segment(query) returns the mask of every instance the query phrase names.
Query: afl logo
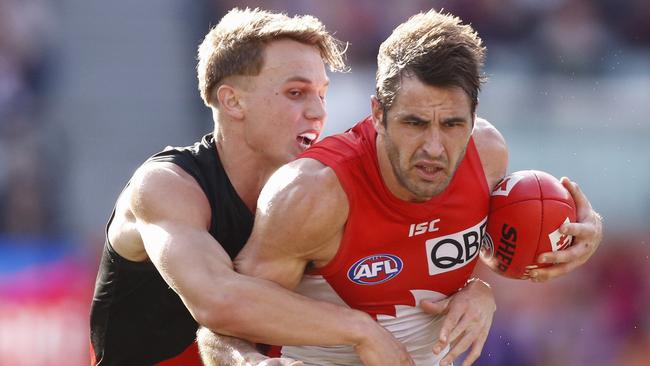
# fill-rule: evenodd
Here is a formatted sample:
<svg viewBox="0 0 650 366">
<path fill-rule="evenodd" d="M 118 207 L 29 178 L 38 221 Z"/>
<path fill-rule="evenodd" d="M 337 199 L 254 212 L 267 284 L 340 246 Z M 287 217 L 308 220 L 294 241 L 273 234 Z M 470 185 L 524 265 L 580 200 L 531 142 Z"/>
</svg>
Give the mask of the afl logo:
<svg viewBox="0 0 650 366">
<path fill-rule="evenodd" d="M 387 254 L 378 254 L 363 258 L 352 265 L 348 271 L 348 278 L 353 282 L 363 285 L 374 285 L 386 282 L 397 276 L 401 271 L 403 267 L 402 261 L 398 256 Z"/>
</svg>

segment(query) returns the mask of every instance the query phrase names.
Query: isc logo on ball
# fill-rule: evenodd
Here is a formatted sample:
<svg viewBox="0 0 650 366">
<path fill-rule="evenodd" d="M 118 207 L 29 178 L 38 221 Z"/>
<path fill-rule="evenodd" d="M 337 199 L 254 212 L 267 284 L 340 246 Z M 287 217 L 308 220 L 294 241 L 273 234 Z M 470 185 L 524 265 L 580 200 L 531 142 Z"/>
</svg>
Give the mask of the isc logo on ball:
<svg viewBox="0 0 650 366">
<path fill-rule="evenodd" d="M 402 260 L 397 256 L 389 254 L 378 254 L 363 258 L 353 264 L 348 271 L 348 278 L 355 283 L 363 285 L 374 285 L 386 282 L 397 276 L 402 271 L 403 265 Z"/>
</svg>

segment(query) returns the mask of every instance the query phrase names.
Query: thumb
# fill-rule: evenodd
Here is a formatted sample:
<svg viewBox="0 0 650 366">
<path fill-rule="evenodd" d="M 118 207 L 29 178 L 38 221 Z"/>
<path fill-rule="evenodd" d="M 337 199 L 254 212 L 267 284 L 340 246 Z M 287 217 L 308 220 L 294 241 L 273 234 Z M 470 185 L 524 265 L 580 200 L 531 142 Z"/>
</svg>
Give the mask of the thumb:
<svg viewBox="0 0 650 366">
<path fill-rule="evenodd" d="M 425 299 L 420 301 L 420 307 L 427 313 L 434 315 L 442 315 L 447 313 L 449 308 L 450 297 L 437 301 L 430 299 Z"/>
</svg>

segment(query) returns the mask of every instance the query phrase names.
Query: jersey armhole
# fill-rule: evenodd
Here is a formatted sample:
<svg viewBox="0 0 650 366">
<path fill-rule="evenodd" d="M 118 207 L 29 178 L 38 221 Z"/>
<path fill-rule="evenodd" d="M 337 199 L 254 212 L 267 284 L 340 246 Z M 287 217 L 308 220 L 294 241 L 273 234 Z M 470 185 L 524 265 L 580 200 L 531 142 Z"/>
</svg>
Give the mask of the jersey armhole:
<svg viewBox="0 0 650 366">
<path fill-rule="evenodd" d="M 488 184 L 486 174 L 483 168 L 482 161 L 477 148 L 475 144 L 474 138 L 475 137 L 471 136 L 468 146 L 467 153 L 471 154 L 469 161 L 472 167 L 472 170 L 480 177 L 478 177 L 484 190 L 489 196 L 490 192 L 490 188 Z"/>
</svg>

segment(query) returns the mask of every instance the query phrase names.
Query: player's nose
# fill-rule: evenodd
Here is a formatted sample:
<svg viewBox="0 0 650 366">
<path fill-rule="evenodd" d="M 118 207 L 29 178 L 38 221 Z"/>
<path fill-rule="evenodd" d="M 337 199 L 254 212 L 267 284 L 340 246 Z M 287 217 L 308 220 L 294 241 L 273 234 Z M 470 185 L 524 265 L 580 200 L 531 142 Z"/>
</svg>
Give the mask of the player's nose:
<svg viewBox="0 0 650 366">
<path fill-rule="evenodd" d="M 325 100 L 318 95 L 315 95 L 309 100 L 305 110 L 305 118 L 312 120 L 317 120 L 324 121 L 327 116 L 327 112 L 325 106 Z"/>
<path fill-rule="evenodd" d="M 442 137 L 439 129 L 435 128 L 429 128 L 424 134 L 423 138 L 422 149 L 428 156 L 433 157 L 437 157 L 441 155 L 444 151 L 444 146 L 442 141 Z"/>
</svg>

